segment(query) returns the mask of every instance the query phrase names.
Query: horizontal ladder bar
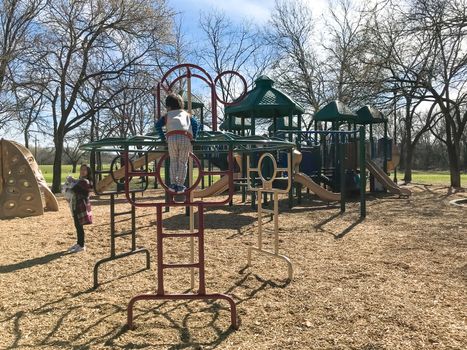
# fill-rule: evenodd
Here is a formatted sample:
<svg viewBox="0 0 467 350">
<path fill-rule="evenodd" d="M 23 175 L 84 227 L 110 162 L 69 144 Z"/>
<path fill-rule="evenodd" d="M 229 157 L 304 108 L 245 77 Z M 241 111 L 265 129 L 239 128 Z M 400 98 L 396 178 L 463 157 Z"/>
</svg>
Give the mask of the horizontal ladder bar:
<svg viewBox="0 0 467 350">
<path fill-rule="evenodd" d="M 162 234 L 162 238 L 177 238 L 194 237 L 199 237 L 199 232 L 194 232 L 196 233 L 189 233 L 185 234 L 181 233 L 169 234 Z"/>
<path fill-rule="evenodd" d="M 134 232 L 130 231 L 123 231 L 125 232 L 114 233 L 114 237 L 121 237 L 130 235 Z"/>
<path fill-rule="evenodd" d="M 199 263 L 189 263 L 185 264 L 162 264 L 162 268 L 164 269 L 171 268 L 201 268 L 201 264 Z"/>
<path fill-rule="evenodd" d="M 120 216 L 123 215 L 132 214 L 132 211 L 125 211 L 127 212 L 121 212 L 115 213 L 112 215 L 116 216 Z"/>
</svg>

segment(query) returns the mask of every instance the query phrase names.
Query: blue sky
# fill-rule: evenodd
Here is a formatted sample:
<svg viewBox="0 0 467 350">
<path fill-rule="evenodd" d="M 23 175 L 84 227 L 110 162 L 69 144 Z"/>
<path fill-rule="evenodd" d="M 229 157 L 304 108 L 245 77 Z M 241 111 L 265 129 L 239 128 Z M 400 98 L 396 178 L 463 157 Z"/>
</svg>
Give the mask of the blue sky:
<svg viewBox="0 0 467 350">
<path fill-rule="evenodd" d="M 168 4 L 175 10 L 181 13 L 182 17 L 187 20 L 190 18 L 197 22 L 202 12 L 209 11 L 213 9 L 221 10 L 232 16 L 232 20 L 236 21 L 245 18 L 253 19 L 259 23 L 264 23 L 268 20 L 271 10 L 274 6 L 274 0 L 168 0 Z"/>
<path fill-rule="evenodd" d="M 182 23 L 184 32 L 188 40 L 196 41 L 201 39 L 200 35 L 199 22 L 200 15 L 205 12 L 209 12 L 215 9 L 222 11 L 229 15 L 232 22 L 239 23 L 244 20 L 248 20 L 258 24 L 266 24 L 269 19 L 276 0 L 167 0 L 168 4 L 175 12 L 179 13 L 183 21 Z M 329 0 L 302 0 L 309 5 L 314 16 L 320 16 L 323 11 L 328 5 Z M 10 129 L 6 134 L 3 129 L 0 133 L 0 137 L 14 138 L 22 142 L 20 132 L 13 136 Z"/>
<path fill-rule="evenodd" d="M 170 7 L 180 14 L 183 20 L 182 24 L 186 35 L 192 40 L 196 40 L 199 35 L 198 23 L 200 16 L 203 12 L 209 12 L 215 9 L 222 11 L 229 15 L 233 22 L 240 22 L 246 19 L 250 20 L 258 24 L 266 24 L 275 5 L 275 0 L 167 0 Z M 302 0 L 311 8 L 314 15 L 319 17 L 328 4 L 329 0 Z"/>
</svg>

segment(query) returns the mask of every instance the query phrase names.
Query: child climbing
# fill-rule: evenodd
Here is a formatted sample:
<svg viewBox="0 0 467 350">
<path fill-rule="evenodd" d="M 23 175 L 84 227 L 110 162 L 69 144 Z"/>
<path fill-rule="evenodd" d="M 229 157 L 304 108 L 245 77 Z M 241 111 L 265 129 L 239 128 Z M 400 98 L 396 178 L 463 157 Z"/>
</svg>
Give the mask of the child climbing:
<svg viewBox="0 0 467 350">
<path fill-rule="evenodd" d="M 186 188 L 184 185 L 187 172 L 187 164 L 190 153 L 192 149 L 191 141 L 195 139 L 197 135 L 199 124 L 188 112 L 183 109 L 184 102 L 181 96 L 177 94 L 169 94 L 166 98 L 165 102 L 167 114 L 161 117 L 156 123 L 155 128 L 162 140 L 167 140 L 170 162 L 170 177 L 171 183 L 169 187 L 171 192 L 180 193 L 185 192 Z M 166 132 L 165 135 L 162 129 L 165 125 Z"/>
</svg>

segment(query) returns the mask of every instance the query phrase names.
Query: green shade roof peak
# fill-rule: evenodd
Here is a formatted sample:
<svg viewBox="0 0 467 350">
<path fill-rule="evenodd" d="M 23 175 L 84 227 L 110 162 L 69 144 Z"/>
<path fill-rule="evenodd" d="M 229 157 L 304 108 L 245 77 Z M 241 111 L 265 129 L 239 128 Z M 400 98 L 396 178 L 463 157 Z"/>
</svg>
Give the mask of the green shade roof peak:
<svg viewBox="0 0 467 350">
<path fill-rule="evenodd" d="M 265 75 L 262 75 L 255 80 L 255 87 L 246 93 L 245 97 L 239 103 L 225 107 L 225 113 L 230 116 L 260 118 L 274 118 L 300 114 L 304 113 L 304 109 L 296 102 L 285 93 L 273 87 L 274 81 Z"/>
<path fill-rule="evenodd" d="M 382 112 L 371 106 L 367 105 L 362 107 L 356 112 L 357 116 L 357 124 L 363 124 L 361 125 L 370 124 L 382 123 L 386 122 L 386 119 Z"/>
<path fill-rule="evenodd" d="M 342 121 L 347 122 L 353 122 L 357 120 L 357 115 L 345 104 L 342 101 L 336 100 L 329 103 L 323 107 L 314 115 L 313 119 L 317 121 L 342 122 Z"/>
<path fill-rule="evenodd" d="M 260 75 L 255 81 L 256 86 L 272 87 L 274 83 L 274 81 L 266 75 Z"/>
</svg>

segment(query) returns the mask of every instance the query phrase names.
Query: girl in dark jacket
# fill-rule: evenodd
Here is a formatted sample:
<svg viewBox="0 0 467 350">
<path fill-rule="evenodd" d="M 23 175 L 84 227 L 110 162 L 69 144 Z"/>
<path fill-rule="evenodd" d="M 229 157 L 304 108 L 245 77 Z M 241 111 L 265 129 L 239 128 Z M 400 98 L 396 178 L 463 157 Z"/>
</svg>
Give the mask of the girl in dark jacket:
<svg viewBox="0 0 467 350">
<path fill-rule="evenodd" d="M 71 189 L 74 195 L 72 201 L 72 212 L 75 226 L 77 233 L 77 243 L 68 249 L 69 252 L 74 253 L 85 250 L 85 237 L 83 225 L 92 224 L 92 212 L 89 198 L 92 185 L 90 169 L 86 164 L 82 164 L 80 168 L 80 176 L 79 180 L 67 179 L 67 181 L 75 183 Z"/>
</svg>

